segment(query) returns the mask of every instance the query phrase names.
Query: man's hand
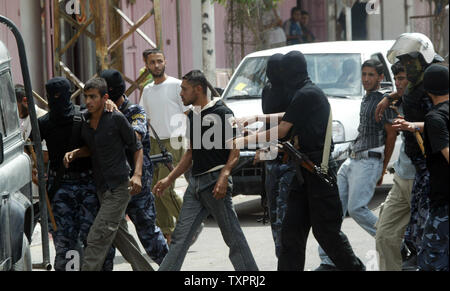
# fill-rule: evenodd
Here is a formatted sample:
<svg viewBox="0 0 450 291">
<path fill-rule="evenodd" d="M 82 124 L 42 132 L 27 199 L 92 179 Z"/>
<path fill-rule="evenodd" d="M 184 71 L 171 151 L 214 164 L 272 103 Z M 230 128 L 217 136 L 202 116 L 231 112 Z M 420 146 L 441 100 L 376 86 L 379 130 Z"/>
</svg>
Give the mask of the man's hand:
<svg viewBox="0 0 450 291">
<path fill-rule="evenodd" d="M 216 200 L 224 199 L 227 193 L 228 183 L 228 177 L 222 174 L 221 174 L 215 186 L 213 191 L 213 195 Z"/>
<path fill-rule="evenodd" d="M 380 122 L 385 111 L 386 110 L 388 109 L 390 105 L 389 103 L 389 99 L 385 97 L 377 106 L 375 113 L 375 120 L 378 122 Z"/>
<path fill-rule="evenodd" d="M 105 104 L 105 107 L 106 111 L 111 113 L 112 112 L 116 112 L 118 111 L 118 107 L 117 106 L 114 102 L 109 99 L 108 99 Z"/>
<path fill-rule="evenodd" d="M 130 181 L 130 195 L 133 196 L 138 194 L 141 193 L 142 189 L 142 176 L 138 175 L 133 175 L 133 176 Z"/>
<path fill-rule="evenodd" d="M 404 131 L 415 132 L 416 129 L 415 124 L 407 121 L 402 118 L 399 118 L 395 119 L 393 124 L 392 126 L 395 130 L 400 131 Z"/>
<path fill-rule="evenodd" d="M 78 151 L 74 150 L 76 151 L 69 152 L 65 154 L 63 162 L 65 167 L 66 168 L 68 169 L 70 165 L 70 163 L 74 161 L 76 158 L 76 152 Z"/>
<path fill-rule="evenodd" d="M 377 184 L 377 186 L 381 186 L 383 184 L 384 176 L 386 173 L 387 175 L 387 170 L 385 169 L 384 168 L 381 176 Z"/>
<path fill-rule="evenodd" d="M 165 178 L 157 182 L 152 191 L 153 191 L 153 193 L 159 197 L 163 196 L 164 194 L 164 192 L 172 183 L 168 177 Z"/>
</svg>

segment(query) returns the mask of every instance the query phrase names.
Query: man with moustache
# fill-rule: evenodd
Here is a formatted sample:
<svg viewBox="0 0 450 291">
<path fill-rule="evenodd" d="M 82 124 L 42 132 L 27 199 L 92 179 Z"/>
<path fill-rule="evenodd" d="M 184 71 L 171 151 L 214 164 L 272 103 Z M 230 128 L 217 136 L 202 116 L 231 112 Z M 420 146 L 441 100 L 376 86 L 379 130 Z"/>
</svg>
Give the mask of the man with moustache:
<svg viewBox="0 0 450 291">
<path fill-rule="evenodd" d="M 182 147 L 183 143 L 182 137 L 185 133 L 186 117 L 184 113 L 188 112 L 188 107 L 184 106 L 180 97 L 181 85 L 181 81 L 166 74 L 166 59 L 162 51 L 156 49 L 147 51 L 146 61 L 146 65 L 153 77 L 154 82 L 145 87 L 141 99 L 140 104 L 144 109 L 151 125 L 156 132 L 164 146 L 173 157 L 174 168 L 181 158 L 183 151 Z M 155 198 L 155 203 L 157 215 L 156 222 L 161 229 L 169 245 L 171 241 L 171 235 L 173 231 L 181 209 L 182 203 L 182 198 L 177 195 L 174 190 L 174 184 L 171 184 L 166 191 L 165 195 Z M 168 176 L 169 170 L 164 166 L 159 166 L 154 169 L 153 181 L 152 185 Z M 155 135 L 151 131 L 151 155 L 155 155 L 161 152 Z"/>
<path fill-rule="evenodd" d="M 238 164 L 240 153 L 239 149 L 231 149 L 227 148 L 226 142 L 233 139 L 237 133 L 233 124 L 234 117 L 233 113 L 220 98 L 210 101 L 207 95 L 207 80 L 202 72 L 195 70 L 183 77 L 181 96 L 185 106 L 195 106 L 188 114 L 189 123 L 186 136 L 189 140 L 189 147 L 176 168 L 165 178 L 156 184 L 153 191 L 156 195 L 163 195 L 165 189 L 192 166 L 192 174 L 189 179 L 189 185 L 184 196 L 184 200 L 178 223 L 173 234 L 173 238 L 169 252 L 160 267 L 159 271 L 179 271 L 181 268 L 193 237 L 209 214 L 213 216 L 217 222 L 225 242 L 230 249 L 229 256 L 231 262 L 236 271 L 257 271 L 258 268 L 240 225 L 232 201 L 232 182 L 231 171 Z M 216 181 L 215 185 L 210 183 Z"/>
</svg>

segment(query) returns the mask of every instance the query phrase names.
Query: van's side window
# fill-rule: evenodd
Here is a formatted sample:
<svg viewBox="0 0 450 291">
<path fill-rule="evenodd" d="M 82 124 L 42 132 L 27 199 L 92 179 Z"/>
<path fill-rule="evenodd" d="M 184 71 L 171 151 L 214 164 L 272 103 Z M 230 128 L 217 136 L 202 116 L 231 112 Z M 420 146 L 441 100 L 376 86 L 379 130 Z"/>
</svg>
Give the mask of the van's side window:
<svg viewBox="0 0 450 291">
<path fill-rule="evenodd" d="M 0 129 L 3 135 L 6 137 L 19 130 L 18 113 L 15 96 L 15 92 L 12 86 L 12 80 L 11 75 L 9 71 L 4 71 L 0 73 Z"/>
</svg>

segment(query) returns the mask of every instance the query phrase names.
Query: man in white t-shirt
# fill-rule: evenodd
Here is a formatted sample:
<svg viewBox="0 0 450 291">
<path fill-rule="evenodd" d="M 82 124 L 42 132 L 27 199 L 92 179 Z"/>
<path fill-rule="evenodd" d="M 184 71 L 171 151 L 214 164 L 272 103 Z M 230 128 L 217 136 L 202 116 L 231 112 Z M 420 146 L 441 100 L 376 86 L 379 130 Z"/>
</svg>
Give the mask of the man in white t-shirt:
<svg viewBox="0 0 450 291">
<path fill-rule="evenodd" d="M 162 51 L 156 49 L 149 51 L 145 59 L 146 66 L 150 71 L 155 82 L 147 85 L 144 89 L 140 103 L 144 108 L 152 126 L 161 140 L 162 143 L 173 156 L 173 165 L 176 166 L 180 159 L 183 153 L 183 140 L 186 130 L 186 113 L 190 107 L 185 107 L 180 96 L 182 81 L 167 75 L 165 71 L 166 65 L 166 60 Z M 155 203 L 157 215 L 156 222 L 161 229 L 169 244 L 171 240 L 171 235 L 174 230 L 182 205 L 182 198 L 175 193 L 173 183 L 161 197 L 155 197 Z M 153 185 L 158 181 L 167 177 L 170 172 L 163 164 L 155 168 L 153 179 Z M 152 131 L 150 131 L 151 139 L 151 155 L 160 154 L 161 150 L 155 137 Z"/>
<path fill-rule="evenodd" d="M 25 89 L 23 85 L 15 85 L 15 91 L 19 115 L 20 127 L 23 139 L 26 141 L 31 137 L 32 126 L 28 109 L 28 99 L 25 93 Z M 33 197 L 38 199 L 39 195 L 38 192 L 38 187 L 36 183 L 38 179 L 34 176 L 32 188 Z M 45 141 L 42 141 L 42 147 L 44 155 L 44 162 L 48 164 L 48 153 Z M 48 112 L 36 106 L 35 107 L 37 118 L 44 116 Z M 26 150 L 29 155 L 31 155 L 30 151 L 28 146 Z"/>
</svg>

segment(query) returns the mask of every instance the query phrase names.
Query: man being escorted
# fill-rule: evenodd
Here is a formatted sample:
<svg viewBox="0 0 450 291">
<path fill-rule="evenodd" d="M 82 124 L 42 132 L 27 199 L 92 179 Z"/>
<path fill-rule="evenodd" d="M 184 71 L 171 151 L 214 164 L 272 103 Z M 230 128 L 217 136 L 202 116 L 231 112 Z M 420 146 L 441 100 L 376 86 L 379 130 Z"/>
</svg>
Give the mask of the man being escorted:
<svg viewBox="0 0 450 291">
<path fill-rule="evenodd" d="M 42 139 L 46 141 L 49 152 L 50 166 L 48 184 L 48 193 L 56 223 L 57 229 L 51 229 L 56 253 L 54 267 L 56 271 L 66 271 L 66 266 L 70 259 L 67 257 L 68 251 L 79 250 L 79 240 L 86 248 L 88 234 L 100 207 L 99 201 L 96 195 L 96 188 L 93 176 L 91 160 L 85 158 L 77 160 L 65 169 L 63 163 L 64 154 L 68 151 L 81 147 L 81 112 L 71 101 L 71 84 L 66 78 L 58 77 L 47 82 L 46 88 L 49 104 L 50 112 L 39 119 L 39 127 Z M 100 264 L 99 268 L 103 267 L 102 271 L 113 271 L 113 261 L 115 253 L 113 249 L 106 249 L 109 257 Z"/>
<path fill-rule="evenodd" d="M 115 112 L 105 112 L 105 104 L 109 97 L 106 80 L 100 78 L 96 78 L 86 82 L 84 90 L 88 112 L 84 117 L 81 130 L 82 138 L 87 146 L 68 153 L 63 157 L 66 167 L 73 161 L 78 158 L 91 156 L 92 160 L 97 191 L 101 206 L 87 239 L 88 243 L 82 265 L 82 271 L 99 271 L 112 244 L 117 247 L 124 257 L 132 266 L 133 270 L 138 271 L 153 270 L 149 262 L 141 253 L 138 245 L 133 236 L 128 232 L 127 223 L 125 219 L 125 212 L 131 197 L 141 192 L 142 188 L 142 172 L 143 154 L 142 145 L 138 140 L 132 127 L 121 113 Z M 133 153 L 135 169 L 133 177 L 129 178 L 130 169 L 127 163 L 125 148 Z"/>
<path fill-rule="evenodd" d="M 376 225 L 376 249 L 379 255 L 379 267 L 380 271 L 402 271 L 402 243 L 406 228 L 410 220 L 411 214 L 411 194 L 416 172 L 415 168 L 405 151 L 404 135 L 402 134 L 403 142 L 400 149 L 399 160 L 394 164 L 395 174 L 393 180 L 394 184 L 380 210 L 379 218 Z M 392 66 L 397 93 L 401 96 L 404 95 L 409 82 L 408 82 L 404 66 L 399 61 Z"/>
<path fill-rule="evenodd" d="M 426 271 L 449 271 L 449 171 L 449 72 L 447 67 L 435 64 L 430 66 L 425 72 L 424 77 L 424 88 L 430 97 L 434 105 L 430 112 L 425 116 L 425 143 L 427 167 L 430 173 L 430 213 L 425 225 L 422 244 L 418 253 L 418 264 L 419 270 Z"/>
<path fill-rule="evenodd" d="M 192 240 L 204 219 L 210 214 L 214 217 L 218 224 L 225 242 L 230 249 L 229 257 L 236 271 L 254 271 L 258 270 L 257 266 L 242 230 L 232 204 L 232 181 L 231 172 L 238 162 L 240 153 L 238 149 L 226 149 L 226 141 L 235 137 L 236 132 L 232 126 L 233 118 L 233 112 L 219 99 L 210 102 L 207 95 L 207 81 L 203 73 L 199 71 L 193 71 L 184 76 L 181 88 L 181 96 L 185 106 L 192 105 L 196 107 L 188 114 L 189 122 L 188 131 L 189 147 L 178 165 L 167 177 L 156 184 L 153 191 L 157 195 L 163 195 L 165 189 L 192 166 L 192 174 L 189 180 L 189 185 L 184 196 L 184 200 L 179 219 L 173 234 L 169 252 L 160 267 L 159 271 L 176 271 L 180 270 Z"/>
<path fill-rule="evenodd" d="M 156 225 L 156 213 L 153 194 L 151 192 L 151 184 L 153 172 L 153 166 L 150 159 L 150 137 L 147 125 L 146 113 L 142 107 L 134 104 L 124 95 L 126 84 L 120 72 L 116 70 L 106 70 L 101 73 L 101 77 L 105 79 L 108 85 L 109 97 L 118 107 L 125 116 L 135 131 L 138 140 L 142 142 L 144 155 L 143 160 L 142 185 L 142 191 L 138 194 L 132 197 L 128 206 L 126 212 L 135 226 L 138 236 L 148 255 L 153 260 L 159 265 L 161 263 L 168 251 L 168 246 L 160 229 Z M 133 155 L 127 149 L 127 155 L 129 164 L 132 168 L 132 173 L 134 170 Z"/>
<path fill-rule="evenodd" d="M 342 209 L 344 214 L 348 211 L 349 215 L 365 230 L 372 236 L 375 237 L 376 232 L 375 225 L 378 219 L 367 206 L 372 199 L 377 185 L 381 185 L 394 148 L 397 136 L 397 132 L 392 126 L 392 122 L 396 116 L 392 109 L 385 111 L 381 122 L 377 122 L 374 116 L 377 105 L 383 98 L 385 94 L 380 89 L 380 84 L 384 77 L 382 63 L 376 60 L 367 60 L 362 67 L 362 79 L 364 88 L 367 93 L 362 102 L 360 114 L 361 118 L 358 130 L 359 134 L 351 149 L 350 157 L 344 163 L 339 170 L 337 180 L 342 205 Z M 321 265 L 317 270 L 328 270 L 333 269 L 333 264 L 320 248 L 319 250 L 322 261 Z"/>
<path fill-rule="evenodd" d="M 145 87 L 140 104 L 145 110 L 152 126 L 161 140 L 164 147 L 172 154 L 174 167 L 179 162 L 183 152 L 182 140 L 181 136 L 185 135 L 185 128 L 179 124 L 185 125 L 186 121 L 184 113 L 188 111 L 188 107 L 183 106 L 180 96 L 180 90 L 181 81 L 167 75 L 165 71 L 166 67 L 166 60 L 162 51 L 156 49 L 147 51 L 145 57 L 146 65 L 154 78 L 154 82 Z M 167 188 L 165 195 L 155 198 L 155 203 L 157 214 L 156 220 L 157 224 L 161 229 L 169 245 L 171 241 L 171 235 L 173 231 L 181 209 L 182 203 L 182 198 L 177 195 L 174 190 L 174 183 Z M 152 185 L 156 185 L 156 182 L 167 177 L 170 171 L 164 166 L 159 166 L 155 168 Z M 151 155 L 161 154 L 157 138 L 153 132 L 151 132 Z"/>
</svg>

